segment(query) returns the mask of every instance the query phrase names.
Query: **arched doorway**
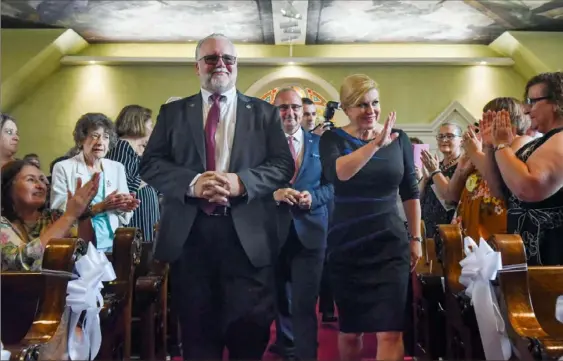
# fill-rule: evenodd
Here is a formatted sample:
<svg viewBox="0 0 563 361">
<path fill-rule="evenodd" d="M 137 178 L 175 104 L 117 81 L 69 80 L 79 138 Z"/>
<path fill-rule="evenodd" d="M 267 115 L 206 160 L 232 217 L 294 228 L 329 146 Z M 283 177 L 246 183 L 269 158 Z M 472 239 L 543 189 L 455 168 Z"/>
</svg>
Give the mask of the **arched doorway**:
<svg viewBox="0 0 563 361">
<path fill-rule="evenodd" d="M 322 116 L 326 103 L 331 100 L 338 101 L 339 97 L 338 92 L 331 84 L 322 78 L 316 75 L 306 71 L 302 68 L 294 66 L 288 66 L 267 75 L 257 81 L 248 88 L 245 94 L 252 96 L 257 97 L 269 102 L 273 102 L 275 95 L 281 88 L 292 87 L 303 97 L 311 98 L 317 106 L 317 114 Z M 347 124 L 348 120 L 343 112 L 338 111 L 333 120 L 338 127 Z M 322 118 L 316 120 L 322 122 Z"/>
</svg>

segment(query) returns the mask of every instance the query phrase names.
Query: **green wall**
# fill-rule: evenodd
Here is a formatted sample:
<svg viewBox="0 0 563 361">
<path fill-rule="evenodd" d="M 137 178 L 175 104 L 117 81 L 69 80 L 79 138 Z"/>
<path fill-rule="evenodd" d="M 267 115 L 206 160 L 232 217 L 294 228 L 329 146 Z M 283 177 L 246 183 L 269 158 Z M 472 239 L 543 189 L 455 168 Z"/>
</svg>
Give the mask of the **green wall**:
<svg viewBox="0 0 563 361">
<path fill-rule="evenodd" d="M 17 119 L 21 139 L 19 155 L 31 152 L 39 153 L 45 165 L 68 150 L 72 145 L 72 130 L 78 117 L 87 112 L 102 112 L 114 118 L 123 106 L 134 103 L 149 107 L 156 113 L 162 103 L 172 96 L 186 96 L 199 91 L 199 84 L 193 65 L 136 65 L 124 66 L 83 65 L 59 67 L 14 102 L 7 110 Z M 521 99 L 526 79 L 518 71 L 517 67 L 469 66 L 419 66 L 413 65 L 395 66 L 375 65 L 377 66 L 355 65 L 307 66 L 302 69 L 322 78 L 338 89 L 344 77 L 354 73 L 365 73 L 377 80 L 380 86 L 383 113 L 395 110 L 398 114 L 398 124 L 429 123 L 453 101 L 458 101 L 477 118 L 483 105 L 492 98 L 499 96 L 513 96 Z M 2 84 L 34 57 L 33 52 L 39 52 L 58 36 L 54 33 L 21 32 L 19 38 L 2 30 Z M 275 66 L 240 66 L 237 86 L 243 92 L 266 75 L 281 69 Z M 537 53 L 553 51 L 548 42 L 539 47 L 534 48 Z M 557 65 L 561 58 L 551 57 L 548 63 Z M 321 89 L 316 89 L 329 99 L 329 95 Z M 558 44 L 559 38 L 549 40 Z M 87 48 L 81 54 L 89 53 Z"/>
</svg>

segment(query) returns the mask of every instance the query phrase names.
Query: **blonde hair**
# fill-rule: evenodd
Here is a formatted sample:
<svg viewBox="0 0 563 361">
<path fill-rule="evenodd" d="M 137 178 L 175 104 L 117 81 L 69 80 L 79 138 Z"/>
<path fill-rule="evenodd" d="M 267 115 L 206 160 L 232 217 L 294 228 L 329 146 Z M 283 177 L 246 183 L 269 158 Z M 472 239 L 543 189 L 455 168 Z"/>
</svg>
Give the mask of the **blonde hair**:
<svg viewBox="0 0 563 361">
<path fill-rule="evenodd" d="M 376 81 L 372 79 L 368 76 L 364 74 L 355 74 L 349 76 L 345 78 L 343 83 L 340 89 L 340 97 L 341 107 L 344 109 L 358 105 L 365 94 L 374 89 L 378 90 L 378 85 Z"/>
</svg>

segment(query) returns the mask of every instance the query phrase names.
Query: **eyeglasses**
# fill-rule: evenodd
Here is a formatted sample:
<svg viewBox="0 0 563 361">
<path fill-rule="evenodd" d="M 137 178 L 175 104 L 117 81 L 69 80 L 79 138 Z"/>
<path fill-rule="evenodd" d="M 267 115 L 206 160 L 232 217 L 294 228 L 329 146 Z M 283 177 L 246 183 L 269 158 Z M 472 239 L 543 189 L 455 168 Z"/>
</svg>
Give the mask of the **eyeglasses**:
<svg viewBox="0 0 563 361">
<path fill-rule="evenodd" d="M 548 100 L 552 98 L 549 96 L 542 96 L 544 97 L 532 98 L 527 98 L 525 99 L 525 103 L 528 105 L 533 105 L 542 100 Z"/>
<path fill-rule="evenodd" d="M 460 136 L 459 135 L 453 134 L 438 134 L 436 137 L 437 140 L 440 141 L 451 141 L 456 138 Z"/>
<path fill-rule="evenodd" d="M 235 56 L 229 55 L 221 55 L 223 56 L 215 55 L 207 55 L 202 57 L 197 61 L 203 60 L 208 65 L 216 65 L 219 61 L 219 59 L 222 59 L 225 64 L 228 65 L 233 65 L 235 64 L 237 59 Z"/>
<path fill-rule="evenodd" d="M 282 111 L 286 111 L 290 109 L 291 108 L 295 113 L 295 111 L 299 111 L 302 107 L 302 105 L 294 104 L 282 104 L 277 107 Z"/>
<path fill-rule="evenodd" d="M 9 136 L 15 136 L 13 135 L 19 136 L 19 133 L 17 131 L 10 129 L 5 129 L 3 132 Z"/>
</svg>

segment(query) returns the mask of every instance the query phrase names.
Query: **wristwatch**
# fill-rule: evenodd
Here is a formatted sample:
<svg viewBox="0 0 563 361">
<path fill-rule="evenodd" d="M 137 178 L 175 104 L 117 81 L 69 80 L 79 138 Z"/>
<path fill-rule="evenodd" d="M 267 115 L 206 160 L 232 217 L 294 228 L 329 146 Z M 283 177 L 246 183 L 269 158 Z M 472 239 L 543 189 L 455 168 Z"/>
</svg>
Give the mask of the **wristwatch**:
<svg viewBox="0 0 563 361">
<path fill-rule="evenodd" d="M 411 236 L 410 239 L 411 243 L 412 241 L 416 241 L 422 243 L 422 237 L 417 237 Z"/>
<path fill-rule="evenodd" d="M 510 144 L 502 143 L 500 144 L 499 144 L 494 148 L 495 152 L 499 150 L 503 149 L 510 146 L 508 145 Z"/>
</svg>

